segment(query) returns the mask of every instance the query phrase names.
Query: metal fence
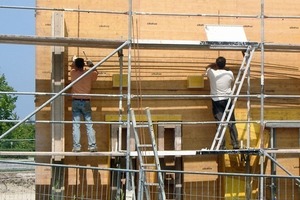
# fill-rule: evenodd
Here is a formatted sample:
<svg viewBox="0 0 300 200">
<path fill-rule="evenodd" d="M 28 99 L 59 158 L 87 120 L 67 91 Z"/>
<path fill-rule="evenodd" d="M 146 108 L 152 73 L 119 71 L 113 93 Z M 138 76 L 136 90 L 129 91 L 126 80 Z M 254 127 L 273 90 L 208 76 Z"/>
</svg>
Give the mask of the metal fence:
<svg viewBox="0 0 300 200">
<path fill-rule="evenodd" d="M 132 198 L 126 198 L 126 185 L 127 181 L 125 175 L 129 170 L 83 166 L 74 166 L 47 164 L 40 164 L 32 162 L 18 162 L 14 161 L 0 160 L 1 167 L 0 174 L 0 199 L 7 200 L 13 199 L 24 200 L 39 199 L 37 200 L 60 199 L 73 200 L 78 199 L 85 200 L 89 199 L 114 200 L 127 200 Z M 171 200 L 220 200 L 224 199 L 229 200 L 250 200 L 254 199 L 273 200 L 296 200 L 300 199 L 299 176 L 277 176 L 253 174 L 219 173 L 191 172 L 181 171 L 163 171 L 166 199 Z M 150 198 L 152 200 L 158 199 L 158 190 L 153 186 L 149 186 Z M 135 170 L 130 171 L 134 177 L 135 189 L 135 195 L 137 192 L 139 173 Z M 149 173 L 149 180 L 155 179 L 155 170 Z"/>
</svg>

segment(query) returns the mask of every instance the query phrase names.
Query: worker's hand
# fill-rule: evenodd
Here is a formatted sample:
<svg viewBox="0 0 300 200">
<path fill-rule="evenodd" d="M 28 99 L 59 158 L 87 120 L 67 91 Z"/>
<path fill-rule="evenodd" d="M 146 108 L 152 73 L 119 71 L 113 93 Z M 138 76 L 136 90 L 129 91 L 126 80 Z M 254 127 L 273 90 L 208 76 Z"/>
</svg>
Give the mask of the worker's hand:
<svg viewBox="0 0 300 200">
<path fill-rule="evenodd" d="M 75 54 L 72 58 L 72 60 L 74 63 L 77 58 L 77 56 Z"/>
<path fill-rule="evenodd" d="M 72 62 L 70 66 L 72 67 L 70 68 L 75 68 L 75 61 L 77 58 L 77 56 L 75 54 L 72 58 Z"/>
<path fill-rule="evenodd" d="M 87 66 L 92 67 L 94 66 L 93 62 L 89 60 L 86 61 L 87 65 Z"/>
</svg>

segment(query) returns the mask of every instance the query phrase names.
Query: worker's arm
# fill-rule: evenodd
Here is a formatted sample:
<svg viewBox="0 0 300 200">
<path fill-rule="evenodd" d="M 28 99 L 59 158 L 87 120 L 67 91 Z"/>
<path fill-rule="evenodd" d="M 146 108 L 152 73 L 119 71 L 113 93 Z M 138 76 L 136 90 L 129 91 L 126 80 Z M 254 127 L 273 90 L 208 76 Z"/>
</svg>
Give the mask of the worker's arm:
<svg viewBox="0 0 300 200">
<path fill-rule="evenodd" d="M 208 65 L 207 64 L 206 70 L 209 68 L 216 70 L 219 68 L 217 67 L 216 63 L 212 63 Z"/>
<path fill-rule="evenodd" d="M 95 68 L 92 73 L 92 78 L 93 76 L 92 80 L 95 81 L 97 78 L 98 77 L 98 73 L 97 68 Z M 91 60 L 87 60 L 86 63 L 88 67 L 94 67 L 94 65 L 92 61 Z"/>
</svg>

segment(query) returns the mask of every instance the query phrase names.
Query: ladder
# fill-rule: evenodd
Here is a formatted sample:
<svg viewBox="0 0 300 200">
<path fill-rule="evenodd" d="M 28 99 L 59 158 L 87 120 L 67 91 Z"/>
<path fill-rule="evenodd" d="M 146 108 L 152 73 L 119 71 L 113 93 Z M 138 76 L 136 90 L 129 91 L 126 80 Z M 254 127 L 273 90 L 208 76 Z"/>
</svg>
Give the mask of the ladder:
<svg viewBox="0 0 300 200">
<path fill-rule="evenodd" d="M 211 147 L 210 150 L 219 150 L 220 147 L 223 141 L 224 136 L 229 123 L 230 123 L 230 119 L 234 111 L 234 108 L 238 98 L 238 96 L 240 92 L 245 78 L 247 74 L 250 67 L 250 63 L 252 59 L 255 49 L 254 47 L 250 46 L 248 46 L 244 55 L 243 61 L 241 65 L 230 95 L 232 96 L 229 99 L 222 117 L 220 121 Z M 231 103 L 231 108 L 230 106 Z"/>
<path fill-rule="evenodd" d="M 136 147 L 140 166 L 138 196 L 137 200 L 143 200 L 144 191 L 145 192 L 147 200 L 151 200 L 150 193 L 150 186 L 157 187 L 159 200 L 166 200 L 166 197 L 164 187 L 163 177 L 159 160 L 157 149 L 157 144 L 156 146 L 154 131 L 152 122 L 151 117 L 150 109 L 148 107 L 145 109 L 147 117 L 148 124 L 137 125 L 134 110 L 130 108 L 130 111 L 134 133 L 136 143 Z M 150 144 L 144 144 L 140 142 L 138 130 L 140 128 L 144 128 L 148 126 L 149 132 L 148 130 L 151 142 Z M 152 172 L 155 170 L 157 174 L 157 183 L 153 183 L 147 182 L 147 170 Z M 152 156 L 154 160 L 154 163 L 147 163 L 145 159 Z"/>
</svg>

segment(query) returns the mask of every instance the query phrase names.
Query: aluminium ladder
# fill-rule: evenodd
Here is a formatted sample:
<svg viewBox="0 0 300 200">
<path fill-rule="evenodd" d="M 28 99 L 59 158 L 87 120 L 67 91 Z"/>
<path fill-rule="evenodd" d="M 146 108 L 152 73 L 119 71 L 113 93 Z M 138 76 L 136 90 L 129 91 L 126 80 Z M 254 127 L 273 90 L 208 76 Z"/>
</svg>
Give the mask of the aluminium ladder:
<svg viewBox="0 0 300 200">
<path fill-rule="evenodd" d="M 147 106 L 146 112 L 148 124 L 137 125 L 134 110 L 130 108 L 130 111 L 134 133 L 136 143 L 136 147 L 140 166 L 139 180 L 138 195 L 138 200 L 143 200 L 143 195 L 145 191 L 147 200 L 151 200 L 150 195 L 150 186 L 154 186 L 158 188 L 158 192 L 159 200 L 165 200 L 166 198 L 164 187 L 163 176 L 161 170 L 157 149 L 152 121 L 151 118 L 150 110 Z M 139 134 L 137 130 L 139 128 L 144 128 L 148 126 L 151 144 L 142 144 L 139 138 Z M 150 170 L 148 172 L 152 170 L 157 173 L 157 179 L 158 183 L 153 183 L 147 182 L 146 170 Z M 146 163 L 145 158 L 153 155 L 154 162 L 150 163 Z"/>
<path fill-rule="evenodd" d="M 219 123 L 212 145 L 210 149 L 211 150 L 219 150 L 220 147 L 223 141 L 224 136 L 229 123 L 230 123 L 230 119 L 234 111 L 234 108 L 243 84 L 245 78 L 247 74 L 250 67 L 250 63 L 252 59 L 255 49 L 254 47 L 250 46 L 248 46 L 246 51 L 244 55 L 243 61 L 240 67 L 237 77 L 235 81 L 229 98 L 224 112 L 220 122 Z M 230 106 L 231 103 L 231 108 Z"/>
</svg>

